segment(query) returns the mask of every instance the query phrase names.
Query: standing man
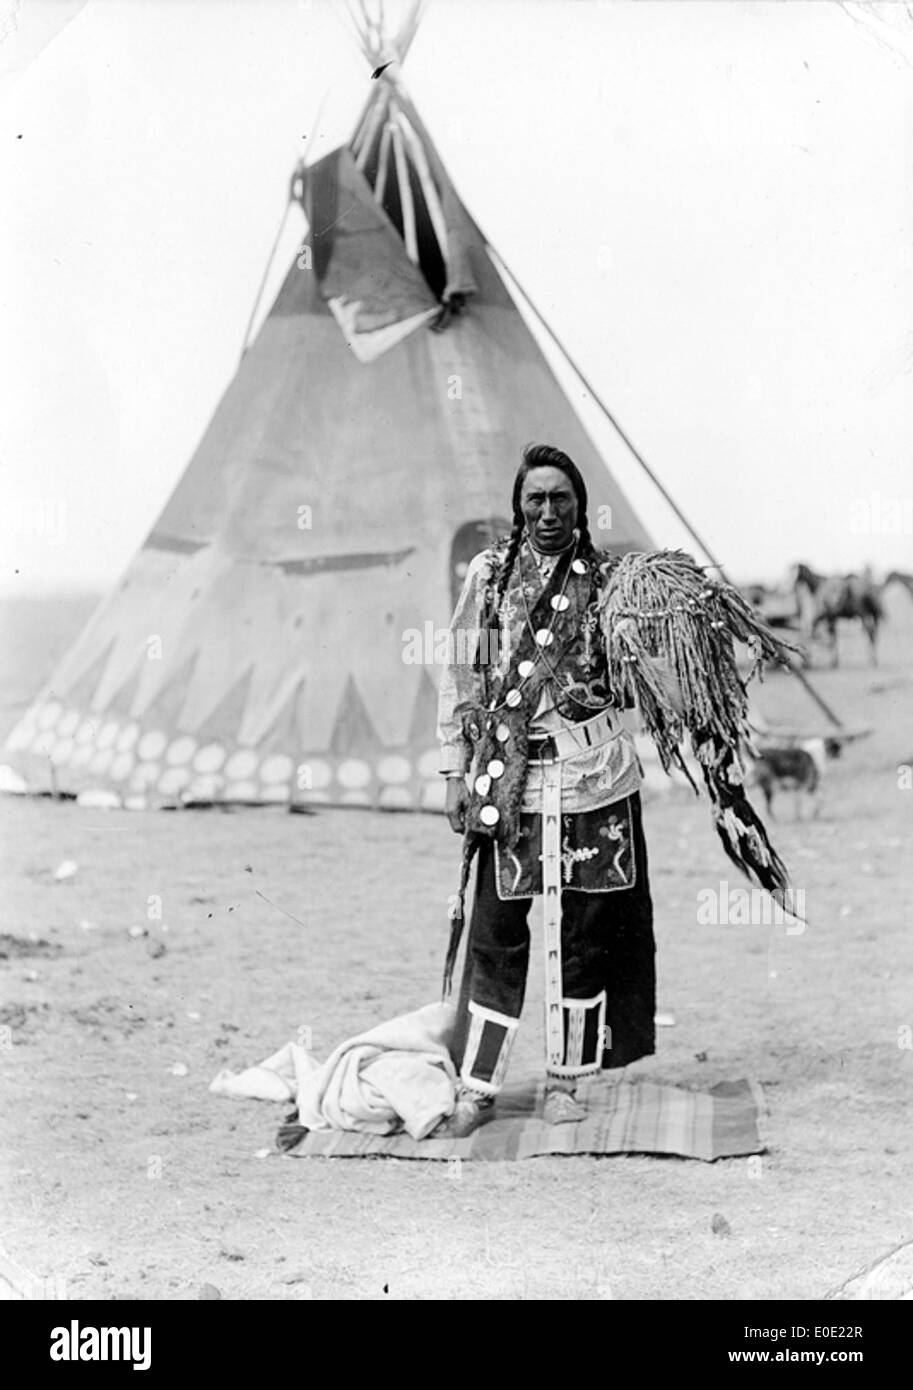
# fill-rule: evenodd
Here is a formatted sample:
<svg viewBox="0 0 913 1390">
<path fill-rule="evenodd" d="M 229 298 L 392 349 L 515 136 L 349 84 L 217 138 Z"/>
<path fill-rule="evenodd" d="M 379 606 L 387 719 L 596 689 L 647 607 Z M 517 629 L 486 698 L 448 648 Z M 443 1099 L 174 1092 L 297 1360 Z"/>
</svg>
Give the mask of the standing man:
<svg viewBox="0 0 913 1390">
<path fill-rule="evenodd" d="M 585 1117 L 573 1091 L 578 1079 L 654 1052 L 655 956 L 650 890 L 639 791 L 642 774 L 632 738 L 619 722 L 619 704 L 609 684 L 605 646 L 599 626 L 599 601 L 614 560 L 594 547 L 588 528 L 586 484 L 573 461 L 555 447 L 528 445 L 514 483 L 512 531 L 472 560 L 451 626 L 451 653 L 440 686 L 439 726 L 448 818 L 453 831 L 466 835 L 463 884 L 473 854 L 479 859 L 454 1049 L 461 1074 L 456 1109 L 443 1132 L 461 1137 L 477 1125 L 502 1085 L 523 1006 L 530 950 L 527 920 L 533 898 L 544 894 L 547 1068 L 546 1119 L 555 1124 Z M 447 963 L 451 973 L 461 930 L 456 922 Z M 467 651 L 466 634 L 472 634 L 473 663 L 454 659 Z"/>
</svg>

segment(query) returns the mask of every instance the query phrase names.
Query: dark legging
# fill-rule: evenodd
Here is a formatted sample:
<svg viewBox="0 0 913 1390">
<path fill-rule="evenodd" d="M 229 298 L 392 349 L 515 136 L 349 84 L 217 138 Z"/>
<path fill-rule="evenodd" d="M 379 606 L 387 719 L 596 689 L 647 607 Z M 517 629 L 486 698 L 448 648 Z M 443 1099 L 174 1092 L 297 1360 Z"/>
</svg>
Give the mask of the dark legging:
<svg viewBox="0 0 913 1390">
<path fill-rule="evenodd" d="M 619 1067 L 654 1052 L 655 954 L 646 847 L 643 835 L 640 798 L 636 793 L 629 798 L 637 877 L 633 887 L 598 894 L 566 889 L 562 894 L 562 986 L 565 999 L 589 999 L 606 990 L 606 1020 L 611 1047 L 603 1052 L 603 1067 Z M 493 845 L 487 840 L 479 851 L 475 893 L 460 994 L 454 1056 L 459 1066 L 465 1047 L 469 1000 L 511 1017 L 519 1017 L 524 1003 L 530 951 L 528 917 L 533 898 L 502 900 L 497 896 Z"/>
</svg>

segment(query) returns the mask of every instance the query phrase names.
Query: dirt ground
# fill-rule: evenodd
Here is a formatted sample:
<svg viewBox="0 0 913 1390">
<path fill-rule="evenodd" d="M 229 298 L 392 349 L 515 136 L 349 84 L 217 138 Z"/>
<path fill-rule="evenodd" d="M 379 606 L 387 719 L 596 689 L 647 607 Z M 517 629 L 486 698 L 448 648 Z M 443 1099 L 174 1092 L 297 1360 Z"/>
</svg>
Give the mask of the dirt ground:
<svg viewBox="0 0 913 1390">
<path fill-rule="evenodd" d="M 436 998 L 459 846 L 441 817 L 334 811 L 295 817 L 277 811 L 109 813 L 5 796 L 0 802 L 3 888 L 0 957 L 0 1067 L 4 1121 L 1 1246 L 36 1278 L 74 1298 L 191 1298 L 278 1299 L 818 1299 L 913 1233 L 908 1104 L 913 1073 L 913 942 L 910 931 L 912 791 L 898 787 L 898 764 L 913 762 L 913 602 L 893 594 L 880 667 L 872 671 L 854 634 L 844 635 L 842 670 L 816 672 L 819 687 L 848 723 L 873 729 L 827 769 L 819 818 L 796 821 L 791 797 L 783 799 L 774 836 L 807 900 L 808 929 L 699 924 L 697 892 L 736 881 L 710 827 L 707 808 L 685 790 L 651 798 L 645 812 L 656 912 L 660 1005 L 676 1022 L 658 1030 L 658 1056 L 633 1070 L 694 1088 L 748 1075 L 761 1083 L 769 1109 L 763 1158 L 702 1162 L 633 1156 L 462 1165 L 268 1156 L 283 1106 L 213 1098 L 206 1089 L 218 1069 L 252 1064 L 307 1027 L 321 1056 L 347 1035 Z M 787 676 L 767 680 L 760 703 L 767 713 L 820 729 L 819 717 Z M 538 1072 L 543 1045 L 536 959 L 513 1076 Z M 11 718 L 26 685 L 19 668 L 4 711 Z M 150 896 L 162 898 L 161 923 L 147 917 Z M 64 859 L 79 866 L 68 880 L 52 877 Z M 712 1230 L 714 1214 L 725 1216 L 728 1234 Z"/>
</svg>

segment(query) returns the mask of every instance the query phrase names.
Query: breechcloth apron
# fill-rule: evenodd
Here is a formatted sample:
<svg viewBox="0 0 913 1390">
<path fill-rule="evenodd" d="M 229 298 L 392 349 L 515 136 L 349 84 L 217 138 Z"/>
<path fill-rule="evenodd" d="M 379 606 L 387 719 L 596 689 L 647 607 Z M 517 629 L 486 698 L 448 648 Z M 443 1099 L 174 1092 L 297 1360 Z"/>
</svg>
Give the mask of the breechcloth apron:
<svg viewBox="0 0 913 1390">
<path fill-rule="evenodd" d="M 524 999 L 530 947 L 526 922 L 533 895 L 541 891 L 545 1005 L 546 1065 L 549 1076 L 571 1078 L 622 1065 L 654 1050 L 655 979 L 652 916 L 638 794 L 593 812 L 561 815 L 562 763 L 577 752 L 603 744 L 612 727 L 609 713 L 545 737 L 530 736 L 529 756 L 542 770 L 542 816 L 524 816 L 523 849 L 511 854 L 488 843 L 481 848 L 460 1002 L 455 1053 L 464 1084 L 485 1094 L 494 1094 L 503 1082 Z"/>
</svg>

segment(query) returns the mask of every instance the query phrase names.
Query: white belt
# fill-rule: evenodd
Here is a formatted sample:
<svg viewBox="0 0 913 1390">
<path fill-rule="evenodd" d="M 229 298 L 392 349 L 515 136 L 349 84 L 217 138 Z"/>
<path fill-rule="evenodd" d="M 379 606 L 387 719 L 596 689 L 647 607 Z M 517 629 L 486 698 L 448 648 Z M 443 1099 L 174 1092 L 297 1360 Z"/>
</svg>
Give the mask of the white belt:
<svg viewBox="0 0 913 1390">
<path fill-rule="evenodd" d="M 544 731 L 540 734 L 531 731 L 529 737 L 529 751 L 531 757 L 541 756 L 545 762 L 549 760 L 562 761 L 583 752 L 594 750 L 602 745 L 618 731 L 615 727 L 615 716 L 613 711 L 607 710 L 601 712 L 593 718 L 575 725 L 569 725 L 551 732 Z M 542 750 L 536 746 L 542 744 Z"/>
</svg>

